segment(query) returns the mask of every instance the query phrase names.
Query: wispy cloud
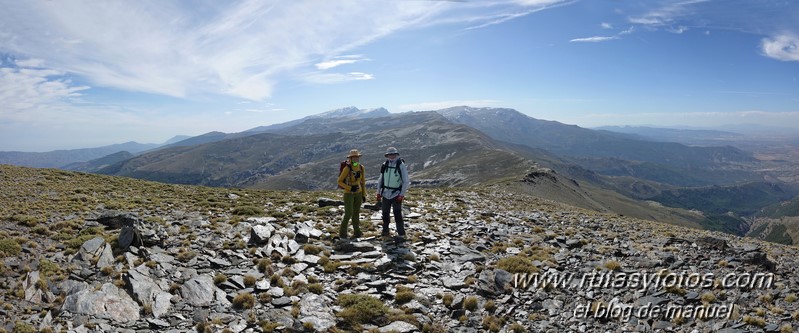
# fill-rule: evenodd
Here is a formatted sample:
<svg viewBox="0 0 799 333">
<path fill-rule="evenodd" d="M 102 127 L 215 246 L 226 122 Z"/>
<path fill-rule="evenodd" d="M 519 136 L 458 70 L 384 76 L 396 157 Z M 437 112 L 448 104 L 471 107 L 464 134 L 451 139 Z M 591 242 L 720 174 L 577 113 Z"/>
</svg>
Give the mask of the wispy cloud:
<svg viewBox="0 0 799 333">
<path fill-rule="evenodd" d="M 601 42 L 619 39 L 619 37 L 613 36 L 595 36 L 594 37 L 580 38 L 576 38 L 569 41 L 571 42 Z"/>
<path fill-rule="evenodd" d="M 510 2 L 520 6 L 521 8 L 510 10 L 502 10 L 489 12 L 486 14 L 478 14 L 470 13 L 467 15 L 457 17 L 455 21 L 472 22 L 480 22 L 479 24 L 468 27 L 464 30 L 471 30 L 480 29 L 499 24 L 512 20 L 527 16 L 537 12 L 556 7 L 571 4 L 575 0 L 516 0 Z M 486 5 L 492 6 L 503 5 L 501 0 L 496 2 L 485 2 Z M 452 19 L 447 20 L 452 21 Z"/>
<path fill-rule="evenodd" d="M 484 107 L 499 106 L 503 103 L 497 100 L 483 99 L 485 100 L 454 100 L 444 101 L 426 102 L 410 104 L 405 104 L 398 107 L 399 111 L 421 111 L 438 110 L 458 106 Z"/>
<path fill-rule="evenodd" d="M 80 92 L 89 89 L 89 87 L 75 84 L 69 79 L 65 77 L 65 73 L 55 70 L 37 68 L 43 65 L 43 61 L 39 59 L 30 59 L 15 62 L 17 67 L 6 67 L 0 68 L 0 106 L 0 115 L 4 112 L 18 112 L 40 107 L 51 106 L 64 103 L 81 96 Z"/>
<path fill-rule="evenodd" d="M 348 64 L 353 64 L 359 62 L 369 60 L 364 58 L 360 55 L 349 55 L 336 57 L 332 59 L 315 64 L 315 67 L 320 70 L 325 70 Z"/>
<path fill-rule="evenodd" d="M 586 42 L 593 43 L 609 41 L 614 40 L 621 39 L 621 35 L 622 36 L 630 34 L 634 31 L 634 26 L 619 32 L 612 36 L 597 36 L 582 38 L 576 38 L 569 41 L 571 42 Z M 603 23 L 602 25 L 603 29 L 610 29 L 613 27 L 609 24 Z"/>
<path fill-rule="evenodd" d="M 54 70 L 79 76 L 91 85 L 178 97 L 188 97 L 206 94 L 228 95 L 253 100 L 262 100 L 271 96 L 276 85 L 312 64 L 322 71 L 365 59 L 336 57 L 358 47 L 401 30 L 457 22 L 476 23 L 478 27 L 497 24 L 564 2 L 560 0 L 495 1 L 483 3 L 453 3 L 434 1 L 304 1 L 266 2 L 258 0 L 244 0 L 233 2 L 202 1 L 186 2 L 141 1 L 105 3 L 101 6 L 90 0 L 66 0 L 62 1 L 30 1 L 6 3 L 0 14 L 0 51 L 42 59 Z M 368 75 L 347 75 L 338 75 L 338 80 L 318 80 L 322 82 L 371 79 Z M 491 15 L 482 15 L 488 7 Z"/>
<path fill-rule="evenodd" d="M 644 14 L 628 17 L 631 23 L 650 26 L 667 26 L 672 24 L 676 18 L 687 16 L 691 11 L 691 6 L 702 3 L 708 2 L 711 0 L 678 0 L 676 1 L 655 2 L 659 4 L 657 8 L 651 10 Z"/>
<path fill-rule="evenodd" d="M 376 77 L 371 74 L 360 72 L 338 73 L 332 73 L 315 72 L 311 73 L 308 73 L 298 76 L 298 79 L 305 82 L 319 84 L 333 84 L 354 81 L 372 80 Z"/>
<path fill-rule="evenodd" d="M 784 34 L 783 35 L 779 35 L 772 38 L 764 38 L 761 43 L 761 48 L 764 55 L 782 61 L 799 61 L 799 36 Z"/>
</svg>

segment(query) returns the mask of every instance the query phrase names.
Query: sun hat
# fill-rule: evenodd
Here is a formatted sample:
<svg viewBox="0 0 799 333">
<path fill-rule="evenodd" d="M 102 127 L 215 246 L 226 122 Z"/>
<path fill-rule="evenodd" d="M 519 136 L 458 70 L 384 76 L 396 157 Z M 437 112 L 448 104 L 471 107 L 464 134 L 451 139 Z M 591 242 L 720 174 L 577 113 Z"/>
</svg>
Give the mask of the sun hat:
<svg viewBox="0 0 799 333">
<path fill-rule="evenodd" d="M 385 154 L 386 156 L 388 155 L 395 154 L 399 155 L 397 148 L 393 147 L 388 147 Z"/>
<path fill-rule="evenodd" d="M 356 149 L 352 149 L 347 156 L 347 158 L 354 157 L 359 157 L 363 155 Z"/>
</svg>

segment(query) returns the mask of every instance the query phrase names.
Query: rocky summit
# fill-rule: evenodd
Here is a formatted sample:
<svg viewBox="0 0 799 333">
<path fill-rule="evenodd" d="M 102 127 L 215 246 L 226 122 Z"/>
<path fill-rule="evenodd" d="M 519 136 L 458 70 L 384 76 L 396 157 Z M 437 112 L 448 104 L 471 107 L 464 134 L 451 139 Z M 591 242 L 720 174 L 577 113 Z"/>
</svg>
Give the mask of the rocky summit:
<svg viewBox="0 0 799 333">
<path fill-rule="evenodd" d="M 380 214 L 366 207 L 360 212 L 364 238 L 340 241 L 336 234 L 343 211 L 336 192 L 239 190 L 163 184 L 117 177 L 0 166 L 0 331 L 15 332 L 495 332 L 795 332 L 799 326 L 799 252 L 797 248 L 729 235 L 592 212 L 508 191 L 501 186 L 466 189 L 414 189 L 406 202 L 407 239 L 380 238 Z"/>
</svg>

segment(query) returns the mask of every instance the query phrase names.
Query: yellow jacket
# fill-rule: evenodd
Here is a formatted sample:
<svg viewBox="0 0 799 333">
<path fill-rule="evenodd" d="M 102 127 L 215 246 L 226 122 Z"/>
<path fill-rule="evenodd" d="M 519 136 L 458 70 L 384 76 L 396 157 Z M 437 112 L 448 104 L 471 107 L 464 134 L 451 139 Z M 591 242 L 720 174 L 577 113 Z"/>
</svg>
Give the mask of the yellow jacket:
<svg viewBox="0 0 799 333">
<path fill-rule="evenodd" d="M 364 196 L 366 196 L 365 187 L 365 170 L 362 164 L 359 164 L 358 167 L 353 167 L 349 165 L 343 168 L 341 173 L 338 178 L 338 185 L 342 187 L 346 193 L 356 193 L 360 192 Z M 351 192 L 351 185 L 358 185 L 359 187 L 358 192 Z"/>
</svg>

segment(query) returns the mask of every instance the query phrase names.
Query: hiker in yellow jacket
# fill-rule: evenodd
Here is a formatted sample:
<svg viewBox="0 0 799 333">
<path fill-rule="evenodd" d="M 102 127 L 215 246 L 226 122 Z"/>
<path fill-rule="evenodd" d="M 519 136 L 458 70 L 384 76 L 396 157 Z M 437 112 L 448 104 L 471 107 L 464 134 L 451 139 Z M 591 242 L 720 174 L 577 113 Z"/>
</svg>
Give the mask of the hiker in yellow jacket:
<svg viewBox="0 0 799 333">
<path fill-rule="evenodd" d="M 359 164 L 359 159 L 362 155 L 357 149 L 353 149 L 349 153 L 347 157 L 349 161 L 348 165 L 343 168 L 338 178 L 338 186 L 344 189 L 344 193 L 345 213 L 340 227 L 339 238 L 343 240 L 348 238 L 347 234 L 349 221 L 351 218 L 354 231 L 353 236 L 357 238 L 362 236 L 359 219 L 360 207 L 365 200 L 366 195 L 365 188 L 365 173 L 363 165 Z"/>
</svg>

